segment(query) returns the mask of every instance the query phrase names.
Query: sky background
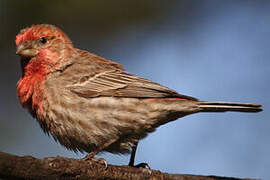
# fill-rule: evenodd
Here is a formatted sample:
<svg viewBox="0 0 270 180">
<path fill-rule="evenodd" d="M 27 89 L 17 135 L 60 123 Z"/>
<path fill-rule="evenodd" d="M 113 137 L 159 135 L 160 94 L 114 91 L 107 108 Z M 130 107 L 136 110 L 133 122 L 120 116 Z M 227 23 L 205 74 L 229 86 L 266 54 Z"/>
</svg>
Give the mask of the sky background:
<svg viewBox="0 0 270 180">
<path fill-rule="evenodd" d="M 24 1 L 16 0 L 10 1 L 0 0 L 0 101 L 0 151 L 21 155 L 30 155 L 39 158 L 59 155 L 74 158 L 81 158 L 86 154 L 76 154 L 65 149 L 43 133 L 38 124 L 20 105 L 16 93 L 16 83 L 21 76 L 19 58 L 15 54 L 16 48 L 14 42 L 15 37 L 19 30 L 33 24 L 46 23 L 53 24 L 61 28 L 71 39 L 76 47 L 88 50 L 106 58 L 116 61 L 124 65 L 127 71 L 159 83 L 171 88 L 182 94 L 193 96 L 203 100 L 208 100 L 244 102 L 253 102 L 263 104 L 264 111 L 256 114 L 242 113 L 203 113 L 188 116 L 162 126 L 139 143 L 136 159 L 136 163 L 145 162 L 149 163 L 152 169 L 156 169 L 170 173 L 196 174 L 270 179 L 270 145 L 269 141 L 270 133 L 269 109 L 270 103 L 269 95 L 270 89 L 270 1 L 238 0 L 217 1 L 213 0 L 170 0 L 166 1 L 158 0 L 121 0 L 107 1 L 103 0 L 79 1 L 40 1 L 28 0 Z M 106 153 L 99 155 L 112 164 L 124 165 L 128 164 L 129 156 L 122 156 Z"/>
</svg>

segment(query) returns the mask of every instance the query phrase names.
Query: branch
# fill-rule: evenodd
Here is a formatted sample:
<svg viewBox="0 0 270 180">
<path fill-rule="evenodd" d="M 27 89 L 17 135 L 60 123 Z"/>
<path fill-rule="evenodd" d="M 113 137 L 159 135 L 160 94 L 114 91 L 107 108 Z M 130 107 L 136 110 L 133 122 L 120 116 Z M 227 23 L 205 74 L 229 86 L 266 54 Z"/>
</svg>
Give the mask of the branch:
<svg viewBox="0 0 270 180">
<path fill-rule="evenodd" d="M 91 179 L 95 180 L 100 179 L 111 179 L 115 180 L 122 179 L 120 180 L 145 179 L 154 180 L 158 179 L 185 180 L 241 180 L 236 178 L 229 178 L 213 176 L 182 175 L 180 174 L 169 174 L 154 170 L 135 168 L 127 166 L 118 166 L 108 165 L 107 169 L 103 168 L 105 166 L 95 162 L 90 161 L 86 161 L 79 159 L 66 158 L 62 157 L 51 157 L 42 159 L 38 159 L 30 156 L 26 156 L 20 157 L 18 156 L 0 152 L 0 180 L 4 179 L 31 180 L 39 179 L 44 180 L 78 180 Z M 247 180 L 253 180 L 251 179 L 244 179 Z"/>
</svg>

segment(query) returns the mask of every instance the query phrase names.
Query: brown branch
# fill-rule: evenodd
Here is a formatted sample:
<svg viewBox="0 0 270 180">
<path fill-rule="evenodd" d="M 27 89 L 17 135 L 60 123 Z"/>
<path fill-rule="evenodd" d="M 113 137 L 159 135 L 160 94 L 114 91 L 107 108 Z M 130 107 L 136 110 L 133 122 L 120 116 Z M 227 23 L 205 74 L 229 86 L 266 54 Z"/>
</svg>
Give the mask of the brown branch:
<svg viewBox="0 0 270 180">
<path fill-rule="evenodd" d="M 0 152 L 0 180 L 4 179 L 33 180 L 37 179 L 42 180 L 73 180 L 77 179 L 84 180 L 95 179 L 93 180 L 101 179 L 126 180 L 149 179 L 154 180 L 158 179 L 187 180 L 240 180 L 237 178 L 229 178 L 213 176 L 182 175 L 180 174 L 169 174 L 154 170 L 135 168 L 127 166 L 118 166 L 108 165 L 107 169 L 104 168 L 104 165 L 94 162 L 62 157 L 54 157 L 39 159 L 30 156 L 26 156 L 20 157 L 18 156 Z"/>
</svg>

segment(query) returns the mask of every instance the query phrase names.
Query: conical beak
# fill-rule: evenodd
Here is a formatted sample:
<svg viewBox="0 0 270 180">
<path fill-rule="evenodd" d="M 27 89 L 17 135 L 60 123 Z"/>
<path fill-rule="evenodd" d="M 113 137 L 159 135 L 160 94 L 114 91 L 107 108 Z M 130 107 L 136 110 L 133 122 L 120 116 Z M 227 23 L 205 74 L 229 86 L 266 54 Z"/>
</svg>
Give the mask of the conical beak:
<svg viewBox="0 0 270 180">
<path fill-rule="evenodd" d="M 38 53 L 38 51 L 37 50 L 32 48 L 30 44 L 25 42 L 26 43 L 21 43 L 21 44 L 17 46 L 17 49 L 16 54 L 21 56 L 24 57 L 33 57 L 37 55 Z"/>
</svg>

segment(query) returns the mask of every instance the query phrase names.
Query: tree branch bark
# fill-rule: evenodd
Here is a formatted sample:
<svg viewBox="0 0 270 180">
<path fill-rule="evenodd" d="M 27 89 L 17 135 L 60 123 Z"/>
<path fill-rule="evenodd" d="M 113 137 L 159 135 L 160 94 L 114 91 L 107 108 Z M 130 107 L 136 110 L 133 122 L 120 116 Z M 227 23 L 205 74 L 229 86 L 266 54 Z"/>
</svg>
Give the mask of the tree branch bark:
<svg viewBox="0 0 270 180">
<path fill-rule="evenodd" d="M 154 170 L 135 168 L 127 166 L 120 166 L 108 165 L 108 168 L 106 170 L 104 165 L 91 161 L 85 161 L 80 159 L 76 159 L 60 157 L 51 157 L 42 159 L 38 159 L 30 156 L 22 156 L 22 157 L 6 153 L 0 152 L 0 180 L 6 179 L 25 180 L 37 180 L 35 179 L 44 180 L 87 180 L 91 179 L 96 180 L 100 179 L 117 180 L 131 180 L 144 179 L 155 180 L 159 179 L 166 180 L 168 179 L 173 180 L 239 180 L 238 178 L 234 178 L 213 176 L 183 175 L 184 174 L 169 174 Z M 241 179 L 244 180 L 253 180 L 251 179 Z"/>
</svg>

